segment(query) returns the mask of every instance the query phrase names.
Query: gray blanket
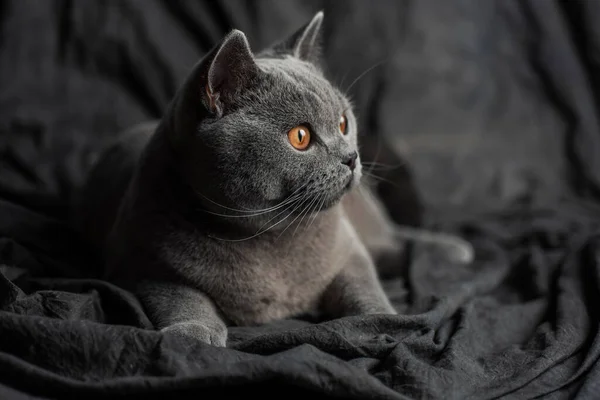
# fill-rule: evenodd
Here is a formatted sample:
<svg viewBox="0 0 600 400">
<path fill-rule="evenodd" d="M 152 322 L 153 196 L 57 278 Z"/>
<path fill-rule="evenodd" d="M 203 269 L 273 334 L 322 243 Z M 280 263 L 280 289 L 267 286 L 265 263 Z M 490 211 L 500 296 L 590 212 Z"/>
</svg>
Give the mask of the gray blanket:
<svg viewBox="0 0 600 400">
<path fill-rule="evenodd" d="M 49 398 L 185 398 L 301 394 L 315 397 L 475 399 L 506 398 L 600 398 L 600 127 L 600 1 L 469 0 L 221 1 L 128 0 L 78 1 L 3 0 L 0 4 L 0 399 Z M 191 66 L 232 27 L 244 30 L 256 50 L 298 27 L 320 8 L 326 15 L 325 46 L 330 77 L 353 95 L 365 143 L 377 143 L 382 153 L 370 146 L 370 159 L 390 152 L 406 161 L 401 174 L 382 167 L 372 171 L 382 176 L 380 191 L 396 221 L 459 234 L 473 242 L 477 259 L 470 267 L 450 265 L 418 245 L 412 250 L 406 276 L 385 281 L 385 288 L 401 315 L 344 318 L 330 321 L 291 319 L 260 327 L 231 329 L 228 348 L 217 348 L 156 333 L 133 295 L 95 277 L 100 260 L 68 226 L 69 201 L 99 149 L 120 130 L 144 120 L 158 118 Z"/>
</svg>

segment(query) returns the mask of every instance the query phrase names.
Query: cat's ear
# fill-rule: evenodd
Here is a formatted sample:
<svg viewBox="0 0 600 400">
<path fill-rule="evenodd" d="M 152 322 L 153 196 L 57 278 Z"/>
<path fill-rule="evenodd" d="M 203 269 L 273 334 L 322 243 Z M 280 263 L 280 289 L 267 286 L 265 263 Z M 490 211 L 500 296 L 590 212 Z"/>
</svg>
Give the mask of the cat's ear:
<svg viewBox="0 0 600 400">
<path fill-rule="evenodd" d="M 203 99 L 206 107 L 209 111 L 221 117 L 227 105 L 234 101 L 237 95 L 251 84 L 258 74 L 259 70 L 247 39 L 244 33 L 238 30 L 232 30 L 210 54 L 205 67 L 205 85 L 202 89 L 204 93 Z"/>
<path fill-rule="evenodd" d="M 323 11 L 319 11 L 312 19 L 312 20 L 299 29 L 288 38 L 273 47 L 273 50 L 277 53 L 289 54 L 304 61 L 319 65 L 321 56 L 322 24 L 324 16 Z"/>
<path fill-rule="evenodd" d="M 198 122 L 208 115 L 214 115 L 220 118 L 235 101 L 243 91 L 249 87 L 258 76 L 260 71 L 244 33 L 238 30 L 233 30 L 201 60 L 194 67 L 192 71 L 176 94 L 163 118 L 170 133 L 170 137 L 175 145 L 179 145 L 191 132 L 195 132 Z"/>
</svg>

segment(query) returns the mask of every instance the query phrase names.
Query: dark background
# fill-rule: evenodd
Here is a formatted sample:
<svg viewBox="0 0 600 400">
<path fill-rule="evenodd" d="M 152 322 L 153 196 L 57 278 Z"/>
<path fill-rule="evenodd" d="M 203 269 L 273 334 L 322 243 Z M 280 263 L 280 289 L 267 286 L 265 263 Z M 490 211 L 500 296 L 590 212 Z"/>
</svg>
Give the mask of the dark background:
<svg viewBox="0 0 600 400">
<path fill-rule="evenodd" d="M 0 398 L 89 398 L 176 395 L 181 398 L 241 393 L 302 393 L 361 398 L 600 398 L 600 244 L 598 240 L 600 183 L 599 77 L 600 66 L 600 1 L 512 0 L 296 1 L 2 0 L 0 12 Z M 317 324 L 293 319 L 258 328 L 232 328 L 227 350 L 179 340 L 155 332 L 134 297 L 116 287 L 88 276 L 100 261 L 67 225 L 71 196 L 84 177 L 98 150 L 121 130 L 146 119 L 158 119 L 189 69 L 233 27 L 244 31 L 256 51 L 299 28 L 319 9 L 325 10 L 324 54 L 330 78 L 352 95 L 359 116 L 365 157 L 385 163 L 398 158 L 407 163 L 400 168 L 373 170 L 385 179 L 380 189 L 396 221 L 459 233 L 474 243 L 478 257 L 471 267 L 449 265 L 416 248 L 406 277 L 384 282 L 401 316 L 349 318 Z"/>
</svg>

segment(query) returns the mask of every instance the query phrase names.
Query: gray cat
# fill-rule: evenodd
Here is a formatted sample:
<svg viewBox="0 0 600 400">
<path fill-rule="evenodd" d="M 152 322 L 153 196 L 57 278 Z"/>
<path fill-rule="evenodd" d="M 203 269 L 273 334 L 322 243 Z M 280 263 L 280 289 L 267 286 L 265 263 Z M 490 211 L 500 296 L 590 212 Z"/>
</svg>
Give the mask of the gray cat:
<svg viewBox="0 0 600 400">
<path fill-rule="evenodd" d="M 227 325 L 252 325 L 298 315 L 315 309 L 332 318 L 360 314 L 395 313 L 380 284 L 373 260 L 401 252 L 399 236 L 415 237 L 415 233 L 394 227 L 367 186 L 361 183 L 361 161 L 357 151 L 357 123 L 348 99 L 325 79 L 319 65 L 319 38 L 323 16 L 320 12 L 309 23 L 286 40 L 254 56 L 244 34 L 236 29 L 197 64 L 174 98 L 162 120 L 134 127 L 100 157 L 84 186 L 77 219 L 80 228 L 106 255 L 106 278 L 134 291 L 157 329 L 193 337 L 213 345 L 226 346 Z M 450 241 L 465 262 L 472 256 L 470 248 L 456 239 L 416 232 L 427 240 Z"/>
</svg>

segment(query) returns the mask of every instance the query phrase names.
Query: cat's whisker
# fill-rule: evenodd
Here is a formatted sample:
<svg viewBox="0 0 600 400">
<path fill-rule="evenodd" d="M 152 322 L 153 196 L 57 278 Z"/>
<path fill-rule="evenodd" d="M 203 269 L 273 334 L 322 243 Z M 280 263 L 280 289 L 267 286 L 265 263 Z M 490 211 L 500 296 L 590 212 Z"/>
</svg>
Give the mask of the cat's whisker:
<svg viewBox="0 0 600 400">
<path fill-rule="evenodd" d="M 276 211 L 281 208 L 292 203 L 302 197 L 300 193 L 294 197 L 290 199 L 289 198 L 276 206 L 272 207 L 271 209 L 267 209 L 263 211 L 252 214 L 238 215 L 233 215 L 214 212 L 207 210 L 202 210 L 209 214 L 223 217 L 232 218 L 248 218 L 266 214 Z"/>
<path fill-rule="evenodd" d="M 314 215 L 311 214 L 307 221 L 306 230 L 310 229 L 311 226 L 319 214 L 321 210 L 321 209 L 325 203 L 325 198 L 327 197 L 326 193 L 323 193 L 319 198 L 315 207 L 316 212 L 314 212 Z M 309 219 L 312 218 L 312 220 Z"/>
<path fill-rule="evenodd" d="M 289 198 L 289 197 L 285 199 L 280 203 L 274 206 L 268 208 L 256 210 L 247 210 L 249 209 L 244 210 L 232 208 L 218 203 L 212 200 L 198 192 L 199 196 L 200 195 L 210 202 L 224 209 L 240 213 L 255 213 L 252 215 L 256 215 L 259 213 L 269 212 L 279 208 L 281 206 L 286 204 L 295 199 Z M 227 216 L 233 216 L 231 215 L 214 213 L 206 210 L 204 211 L 218 215 Z M 243 216 L 249 216 L 247 215 L 240 215 Z"/>
<path fill-rule="evenodd" d="M 319 212 L 321 212 L 322 209 L 325 204 L 325 203 L 327 196 L 326 194 L 323 194 L 322 199 L 320 204 L 319 209 L 317 212 L 317 215 L 315 215 L 315 217 L 312 222 L 314 222 Z"/>
<path fill-rule="evenodd" d="M 400 188 L 400 186 L 394 182 L 390 180 L 379 176 L 369 172 L 363 171 L 363 175 L 364 175 L 367 177 L 383 182 L 388 183 L 398 188 Z"/>
<path fill-rule="evenodd" d="M 353 86 L 368 73 L 375 69 L 377 67 L 383 64 L 386 60 L 382 60 L 372 66 L 364 71 L 356 78 L 354 80 L 345 91 L 347 94 Z"/>
<path fill-rule="evenodd" d="M 344 86 L 344 83 L 350 71 L 351 70 L 347 69 L 343 76 L 339 85 L 340 88 Z"/>
<path fill-rule="evenodd" d="M 380 164 L 375 160 L 377 160 L 381 152 L 382 146 L 381 140 L 378 140 L 377 144 L 377 148 L 375 156 L 372 162 L 361 163 L 367 166 L 367 167 L 368 168 L 363 170 L 363 175 L 375 179 L 375 180 L 387 182 L 395 186 L 397 186 L 392 182 L 376 175 L 373 172 L 375 165 Z"/>
<path fill-rule="evenodd" d="M 285 199 L 281 202 L 274 206 L 262 209 L 255 210 L 243 209 L 237 209 L 226 206 L 219 203 L 209 198 L 196 189 L 193 189 L 196 193 L 204 198 L 208 201 L 220 207 L 228 210 L 237 212 L 241 213 L 260 213 L 273 211 L 290 202 L 296 199 L 295 195 L 307 186 L 311 182 L 307 182 L 301 186 L 293 192 Z M 224 216 L 230 216 L 228 215 L 221 215 Z M 259 215 L 255 214 L 253 215 Z"/>
<path fill-rule="evenodd" d="M 278 236 L 276 239 L 277 241 L 285 232 L 302 214 L 304 210 L 302 210 L 292 221 L 290 224 L 288 224 Z M 309 201 L 310 199 L 311 198 L 306 198 L 303 202 L 290 213 L 291 214 L 306 203 L 306 201 Z"/>
<path fill-rule="evenodd" d="M 302 218 L 296 227 L 293 233 L 292 237 L 295 237 L 295 235 L 299 227 L 302 223 L 304 219 L 309 213 L 313 206 L 317 202 L 318 196 L 315 196 L 311 202 L 308 205 L 303 212 L 305 212 L 304 216 Z"/>
<path fill-rule="evenodd" d="M 218 240 L 230 242 L 240 242 L 252 239 L 259 236 L 275 227 L 287 219 L 301 204 L 287 214 L 286 216 L 279 221 L 268 227 L 268 228 L 261 231 L 260 228 L 257 233 L 248 237 L 240 239 L 227 239 L 219 238 L 212 236 L 211 237 Z M 283 211 L 278 214 L 279 215 L 289 209 L 294 204 L 290 205 Z M 267 222 L 263 226 L 275 218 L 274 217 Z"/>
<path fill-rule="evenodd" d="M 385 168 L 387 167 L 369 167 L 367 171 L 367 173 L 372 173 L 376 172 L 381 173 L 387 173 L 392 172 L 400 167 L 392 168 L 394 167 Z"/>
<path fill-rule="evenodd" d="M 381 141 L 380 139 L 377 143 L 377 150 L 374 158 L 373 159 L 374 161 L 372 162 L 376 162 L 381 152 Z M 363 173 L 368 175 L 368 174 L 372 173 L 373 169 L 373 165 L 369 168 L 368 166 L 366 171 L 363 171 Z"/>
<path fill-rule="evenodd" d="M 295 201 L 291 203 L 276 215 L 270 219 L 258 228 L 257 232 L 260 232 L 263 228 L 280 215 L 287 211 L 291 208 L 295 206 L 297 206 L 289 213 L 292 213 L 297 209 L 299 204 L 298 203 L 302 204 L 307 197 L 306 193 L 305 195 Z"/>
<path fill-rule="evenodd" d="M 317 206 L 317 209 L 312 218 L 312 219 L 307 226 L 306 230 L 310 229 L 310 228 L 318 216 L 319 212 L 320 212 L 325 200 L 326 196 L 327 195 L 323 194 L 320 197 L 319 202 Z"/>
<path fill-rule="evenodd" d="M 315 201 L 314 206 L 312 209 L 310 213 L 310 216 L 308 217 L 305 229 L 308 229 L 309 225 L 310 227 L 311 217 L 313 220 L 316 215 L 317 211 L 317 210 L 323 196 L 323 194 L 321 194 L 316 197 L 316 203 Z"/>
<path fill-rule="evenodd" d="M 395 165 L 392 165 L 374 162 L 362 162 L 362 165 L 366 167 L 371 171 L 376 170 L 393 170 L 401 167 L 407 164 L 406 163 L 406 162 L 399 163 Z"/>
<path fill-rule="evenodd" d="M 368 171 L 363 171 L 363 176 L 386 182 L 391 183 L 393 183 L 388 180 L 387 179 L 373 173 Z"/>
</svg>

